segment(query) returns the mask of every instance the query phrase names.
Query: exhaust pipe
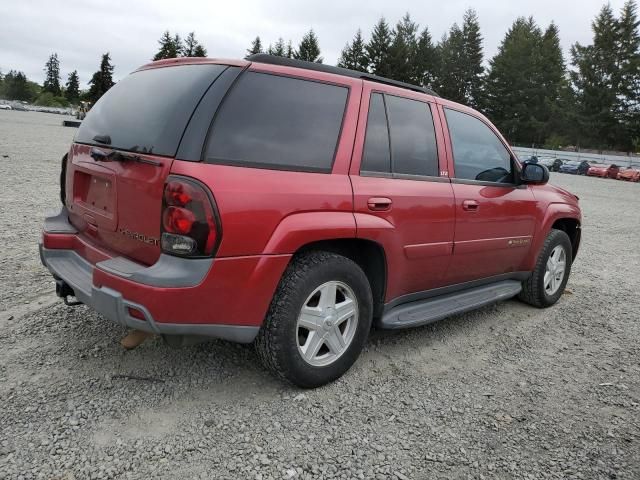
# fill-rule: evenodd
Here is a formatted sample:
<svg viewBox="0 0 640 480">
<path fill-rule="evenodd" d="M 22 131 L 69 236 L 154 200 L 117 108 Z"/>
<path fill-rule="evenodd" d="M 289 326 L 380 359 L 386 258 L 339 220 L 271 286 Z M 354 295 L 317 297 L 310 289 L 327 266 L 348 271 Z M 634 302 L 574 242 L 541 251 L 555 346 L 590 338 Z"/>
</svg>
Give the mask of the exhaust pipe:
<svg viewBox="0 0 640 480">
<path fill-rule="evenodd" d="M 79 301 L 69 301 L 67 297 L 75 297 L 75 293 L 72 287 L 62 280 L 60 279 L 56 279 L 56 295 L 64 300 L 64 303 L 68 306 L 75 306 L 83 303 Z"/>
</svg>

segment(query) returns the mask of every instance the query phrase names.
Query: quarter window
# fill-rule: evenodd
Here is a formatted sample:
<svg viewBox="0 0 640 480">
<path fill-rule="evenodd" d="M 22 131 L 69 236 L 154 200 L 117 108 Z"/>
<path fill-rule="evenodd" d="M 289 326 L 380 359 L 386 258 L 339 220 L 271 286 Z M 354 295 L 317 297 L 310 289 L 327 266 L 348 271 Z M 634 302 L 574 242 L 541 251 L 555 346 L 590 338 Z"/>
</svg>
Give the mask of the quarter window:
<svg viewBox="0 0 640 480">
<path fill-rule="evenodd" d="M 377 93 L 371 96 L 364 149 L 361 171 L 391 173 L 391 162 L 387 121 L 383 96 Z"/>
<path fill-rule="evenodd" d="M 248 72 L 240 77 L 218 112 L 206 149 L 205 160 L 210 163 L 291 170 L 330 172 L 332 167 L 348 94 L 348 88 L 311 81 L 254 72 Z"/>
<path fill-rule="evenodd" d="M 446 109 L 446 116 L 452 144 L 455 170 L 455 177 L 461 179 L 505 183 L 513 183 L 511 168 L 511 155 L 496 135 L 486 124 L 470 115 L 457 111 Z"/>
</svg>

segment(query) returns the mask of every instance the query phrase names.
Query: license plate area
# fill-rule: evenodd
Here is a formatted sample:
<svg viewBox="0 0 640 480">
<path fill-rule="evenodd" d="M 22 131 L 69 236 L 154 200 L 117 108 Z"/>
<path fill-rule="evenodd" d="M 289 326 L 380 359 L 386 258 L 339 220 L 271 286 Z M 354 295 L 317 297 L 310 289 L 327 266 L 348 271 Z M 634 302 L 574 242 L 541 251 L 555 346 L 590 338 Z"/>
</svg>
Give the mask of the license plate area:
<svg viewBox="0 0 640 480">
<path fill-rule="evenodd" d="M 114 173 L 105 169 L 104 171 L 90 170 L 81 167 L 74 170 L 73 185 L 73 211 L 83 217 L 86 222 L 99 228 L 115 231 L 117 226 L 117 220 L 116 216 L 117 208 L 116 179 Z"/>
</svg>

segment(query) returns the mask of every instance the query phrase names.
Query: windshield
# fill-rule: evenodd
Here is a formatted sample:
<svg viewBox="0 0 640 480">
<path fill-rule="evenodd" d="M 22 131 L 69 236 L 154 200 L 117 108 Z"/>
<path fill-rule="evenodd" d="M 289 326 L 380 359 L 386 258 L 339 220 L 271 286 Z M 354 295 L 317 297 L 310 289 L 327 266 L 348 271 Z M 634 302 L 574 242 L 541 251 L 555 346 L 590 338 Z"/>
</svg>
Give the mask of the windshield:
<svg viewBox="0 0 640 480">
<path fill-rule="evenodd" d="M 569 161 L 568 163 L 567 161 L 565 165 L 573 166 L 577 166 L 580 165 L 580 162 L 576 161 Z"/>
<path fill-rule="evenodd" d="M 161 155 L 174 156 L 185 128 L 195 108 L 208 87 L 225 70 L 225 65 L 185 65 L 157 68 L 135 72 L 119 82 L 106 93 L 89 112 L 80 127 L 75 138 L 75 142 L 95 145 L 105 145 L 116 149 Z"/>
</svg>

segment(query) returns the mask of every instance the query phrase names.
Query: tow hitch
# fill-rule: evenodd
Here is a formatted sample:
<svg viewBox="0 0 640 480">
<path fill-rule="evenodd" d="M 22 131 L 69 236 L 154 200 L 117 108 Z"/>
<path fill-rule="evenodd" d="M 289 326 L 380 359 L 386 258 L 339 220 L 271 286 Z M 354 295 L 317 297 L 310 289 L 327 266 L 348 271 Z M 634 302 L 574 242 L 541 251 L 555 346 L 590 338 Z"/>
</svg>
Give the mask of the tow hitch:
<svg viewBox="0 0 640 480">
<path fill-rule="evenodd" d="M 56 279 L 56 295 L 64 300 L 65 305 L 70 306 L 75 306 L 80 305 L 83 303 L 79 301 L 69 301 L 67 297 L 75 297 L 75 293 L 73 289 L 67 283 L 60 279 Z"/>
</svg>

